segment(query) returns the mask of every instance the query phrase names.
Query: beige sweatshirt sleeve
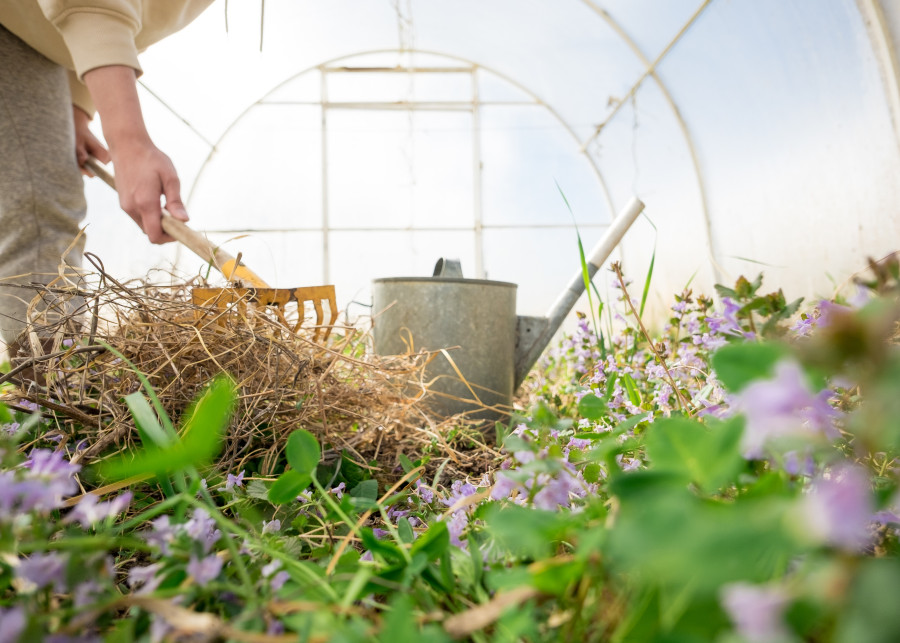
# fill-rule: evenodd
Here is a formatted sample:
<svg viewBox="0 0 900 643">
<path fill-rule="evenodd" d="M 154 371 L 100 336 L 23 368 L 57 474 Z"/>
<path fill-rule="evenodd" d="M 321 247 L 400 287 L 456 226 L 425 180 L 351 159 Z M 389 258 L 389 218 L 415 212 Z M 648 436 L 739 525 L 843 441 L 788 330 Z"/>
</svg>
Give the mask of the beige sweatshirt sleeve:
<svg viewBox="0 0 900 643">
<path fill-rule="evenodd" d="M 44 14 L 61 34 L 72 57 L 77 78 L 81 79 L 86 72 L 98 67 L 120 65 L 131 67 L 140 73 L 135 36 L 141 29 L 141 0 L 38 0 Z M 73 102 L 76 97 L 73 89 Z"/>
</svg>

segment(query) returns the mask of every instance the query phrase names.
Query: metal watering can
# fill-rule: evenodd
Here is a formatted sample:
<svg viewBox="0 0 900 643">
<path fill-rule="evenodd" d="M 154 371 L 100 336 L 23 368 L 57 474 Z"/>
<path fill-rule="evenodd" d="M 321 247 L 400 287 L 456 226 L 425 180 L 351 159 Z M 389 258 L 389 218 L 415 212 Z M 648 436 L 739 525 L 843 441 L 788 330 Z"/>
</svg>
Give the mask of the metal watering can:
<svg viewBox="0 0 900 643">
<path fill-rule="evenodd" d="M 579 270 L 543 317 L 516 315 L 516 283 L 463 278 L 459 261 L 441 258 L 437 263 L 432 277 L 406 277 L 377 279 L 372 282 L 374 352 L 379 355 L 406 354 L 420 350 L 438 351 L 424 370 L 433 410 L 445 417 L 462 413 L 472 420 L 501 420 L 509 415 L 513 393 L 522 383 L 585 289 L 584 274 Z M 645 207 L 639 199 L 631 198 L 586 258 L 589 277 L 593 277 Z"/>
</svg>

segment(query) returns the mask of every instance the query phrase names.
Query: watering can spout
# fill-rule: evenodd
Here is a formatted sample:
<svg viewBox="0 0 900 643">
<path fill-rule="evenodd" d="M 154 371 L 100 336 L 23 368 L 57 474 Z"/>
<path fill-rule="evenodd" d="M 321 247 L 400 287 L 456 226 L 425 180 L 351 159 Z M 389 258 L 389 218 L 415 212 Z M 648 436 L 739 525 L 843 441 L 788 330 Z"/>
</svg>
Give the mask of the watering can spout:
<svg viewBox="0 0 900 643">
<path fill-rule="evenodd" d="M 573 277 L 548 311 L 545 317 L 534 317 L 518 316 L 514 374 L 514 390 L 520 386 L 571 310 L 585 289 L 586 285 L 583 273 L 580 269 Z M 585 259 L 589 281 L 593 277 L 622 239 L 627 231 L 646 206 L 637 198 L 633 196 L 626 206 L 614 219 L 604 235 Z"/>
</svg>

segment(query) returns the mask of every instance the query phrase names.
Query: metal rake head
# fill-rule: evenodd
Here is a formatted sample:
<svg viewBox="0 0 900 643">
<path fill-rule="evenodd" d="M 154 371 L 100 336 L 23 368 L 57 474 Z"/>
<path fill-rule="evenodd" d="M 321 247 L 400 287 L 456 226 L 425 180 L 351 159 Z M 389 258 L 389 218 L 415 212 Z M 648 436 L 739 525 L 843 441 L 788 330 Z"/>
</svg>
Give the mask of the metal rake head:
<svg viewBox="0 0 900 643">
<path fill-rule="evenodd" d="M 200 287 L 192 289 L 192 303 L 199 308 L 195 316 L 202 318 L 207 315 L 202 309 L 216 308 L 219 313 L 224 313 L 229 307 L 245 305 L 249 303 L 270 308 L 281 322 L 295 333 L 305 321 L 305 302 L 311 302 L 316 315 L 314 341 L 327 339 L 339 316 L 333 284 L 291 289 L 269 288 L 214 288 Z M 293 324 L 288 321 L 285 315 L 287 305 L 296 301 L 298 308 L 297 320 Z M 326 324 L 323 303 L 327 301 L 330 317 Z"/>
</svg>

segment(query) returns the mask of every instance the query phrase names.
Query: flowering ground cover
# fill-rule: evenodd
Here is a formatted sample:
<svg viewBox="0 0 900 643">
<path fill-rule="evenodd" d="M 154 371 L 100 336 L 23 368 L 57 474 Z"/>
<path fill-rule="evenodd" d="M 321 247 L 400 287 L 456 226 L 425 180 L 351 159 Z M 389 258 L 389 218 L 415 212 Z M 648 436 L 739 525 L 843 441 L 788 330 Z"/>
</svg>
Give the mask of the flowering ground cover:
<svg viewBox="0 0 900 643">
<path fill-rule="evenodd" d="M 167 417 L 148 381 L 130 406 L 140 432 L 139 446 L 83 465 L 70 462 L 83 444 L 60 444 L 51 410 L 3 411 L 0 481 L 0 642 L 27 641 L 719 641 L 894 641 L 900 636 L 898 534 L 900 503 L 896 455 L 900 444 L 900 355 L 898 348 L 900 271 L 894 259 L 878 263 L 853 297 L 812 303 L 786 302 L 780 291 L 763 294 L 761 278 L 718 289 L 718 299 L 686 291 L 675 300 L 668 325 L 653 335 L 644 328 L 624 277 L 615 273 L 618 298 L 582 320 L 577 332 L 547 354 L 530 379 L 520 415 L 496 429 L 493 464 L 464 477 L 449 474 L 439 447 L 366 468 L 338 456 L 302 427 L 289 434 L 269 475 L 214 467 L 239 389 L 226 375 L 213 380 L 181 418 Z"/>
</svg>

